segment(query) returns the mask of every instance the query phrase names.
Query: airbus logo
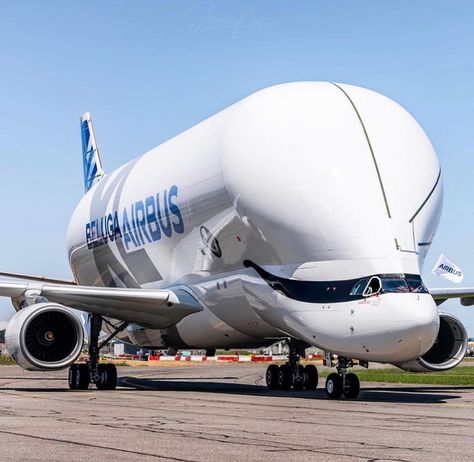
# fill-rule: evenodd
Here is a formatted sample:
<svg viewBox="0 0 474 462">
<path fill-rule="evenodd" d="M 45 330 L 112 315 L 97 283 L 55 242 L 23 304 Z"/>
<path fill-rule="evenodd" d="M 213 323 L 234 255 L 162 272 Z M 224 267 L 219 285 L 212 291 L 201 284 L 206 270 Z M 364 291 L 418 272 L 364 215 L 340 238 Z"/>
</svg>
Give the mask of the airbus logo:
<svg viewBox="0 0 474 462">
<path fill-rule="evenodd" d="M 150 196 L 143 200 L 138 201 L 123 209 L 120 222 L 118 210 L 87 223 L 85 228 L 86 242 L 89 249 L 105 244 L 109 241 L 114 241 L 119 237 L 123 239 L 126 249 L 143 247 L 146 243 L 158 241 L 164 236 L 171 237 L 173 233 L 182 234 L 184 230 L 184 222 L 179 208 L 172 199 L 178 196 L 178 187 L 174 185 L 160 195 Z"/>
<path fill-rule="evenodd" d="M 440 264 L 438 267 L 438 269 L 440 269 L 444 271 L 459 277 L 462 276 L 462 271 L 458 270 L 456 270 L 453 268 L 449 266 L 444 264 Z"/>
</svg>

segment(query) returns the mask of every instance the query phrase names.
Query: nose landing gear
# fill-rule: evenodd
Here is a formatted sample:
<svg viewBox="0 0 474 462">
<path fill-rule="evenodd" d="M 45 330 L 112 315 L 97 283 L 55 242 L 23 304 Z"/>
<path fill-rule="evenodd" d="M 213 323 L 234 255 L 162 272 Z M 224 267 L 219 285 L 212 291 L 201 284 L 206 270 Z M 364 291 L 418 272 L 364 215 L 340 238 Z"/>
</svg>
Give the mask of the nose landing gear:
<svg viewBox="0 0 474 462">
<path fill-rule="evenodd" d="M 289 342 L 290 352 L 288 362 L 280 366 L 272 364 L 267 368 L 266 375 L 266 383 L 269 390 L 291 390 L 295 391 L 300 390 L 316 390 L 318 383 L 318 371 L 314 365 L 308 365 L 304 366 L 299 364 L 300 356 L 304 356 L 304 350 L 307 345 L 291 338 Z"/>
<path fill-rule="evenodd" d="M 360 383 L 356 374 L 352 373 L 347 373 L 347 368 L 354 366 L 352 360 L 342 357 L 338 357 L 337 373 L 332 373 L 328 375 L 325 386 L 327 395 L 330 399 L 339 399 L 343 394 L 346 399 L 356 399 L 360 391 Z"/>
</svg>

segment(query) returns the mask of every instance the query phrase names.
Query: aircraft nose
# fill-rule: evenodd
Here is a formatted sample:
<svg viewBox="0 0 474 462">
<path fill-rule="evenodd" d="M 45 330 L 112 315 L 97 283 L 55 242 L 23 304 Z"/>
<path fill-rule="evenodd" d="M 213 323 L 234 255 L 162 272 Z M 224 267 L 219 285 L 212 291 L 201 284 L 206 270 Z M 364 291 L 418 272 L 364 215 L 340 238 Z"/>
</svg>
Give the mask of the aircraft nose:
<svg viewBox="0 0 474 462">
<path fill-rule="evenodd" d="M 415 359 L 427 352 L 435 342 L 438 334 L 440 321 L 437 307 L 432 297 L 428 294 L 386 294 L 382 312 L 378 318 L 378 327 L 366 335 L 366 345 L 373 348 L 367 348 L 374 360 L 393 363 Z"/>
<path fill-rule="evenodd" d="M 422 355 L 431 348 L 436 339 L 438 334 L 440 321 L 437 307 L 432 297 L 427 294 L 420 298 L 419 303 L 414 313 L 415 317 L 416 329 L 418 333 L 418 350 L 417 354 L 418 356 Z"/>
<path fill-rule="evenodd" d="M 286 317 L 287 327 L 311 344 L 315 344 L 324 350 L 334 352 L 338 355 L 371 361 L 386 362 L 395 364 L 418 358 L 429 350 L 437 338 L 440 322 L 437 307 L 431 295 L 427 294 L 401 293 L 388 294 L 368 299 L 362 303 L 357 301 L 345 306 L 301 311 L 295 311 Z"/>
<path fill-rule="evenodd" d="M 419 357 L 428 351 L 434 343 L 438 335 L 440 319 L 437 307 L 432 297 L 428 294 L 414 295 L 409 294 L 408 297 L 404 297 L 404 303 L 398 296 L 398 300 L 394 297 L 392 301 L 393 315 L 391 325 L 391 334 L 388 334 L 393 340 L 394 357 L 390 362 L 397 361 L 395 358 L 405 358 L 405 360 L 411 360 Z"/>
</svg>

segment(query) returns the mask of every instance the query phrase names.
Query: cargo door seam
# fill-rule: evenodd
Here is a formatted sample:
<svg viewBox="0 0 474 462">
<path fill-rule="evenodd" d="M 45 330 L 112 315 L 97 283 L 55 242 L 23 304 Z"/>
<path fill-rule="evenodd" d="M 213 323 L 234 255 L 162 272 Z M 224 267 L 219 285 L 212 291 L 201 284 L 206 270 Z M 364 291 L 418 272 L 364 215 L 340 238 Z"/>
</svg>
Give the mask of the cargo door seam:
<svg viewBox="0 0 474 462">
<path fill-rule="evenodd" d="M 439 172 L 436 181 L 433 187 L 425 199 L 417 210 L 414 214 L 409 220 L 410 223 L 412 223 L 432 196 L 438 185 L 441 177 L 441 169 L 440 167 Z"/>
<path fill-rule="evenodd" d="M 344 94 L 351 104 L 358 118 L 361 125 L 369 148 L 375 168 L 383 197 L 388 217 L 391 218 L 391 214 L 386 194 L 384 188 L 381 175 L 373 149 L 365 126 L 363 122 L 359 112 L 356 107 L 354 103 L 345 90 L 337 84 L 333 82 L 330 82 L 335 86 Z"/>
</svg>

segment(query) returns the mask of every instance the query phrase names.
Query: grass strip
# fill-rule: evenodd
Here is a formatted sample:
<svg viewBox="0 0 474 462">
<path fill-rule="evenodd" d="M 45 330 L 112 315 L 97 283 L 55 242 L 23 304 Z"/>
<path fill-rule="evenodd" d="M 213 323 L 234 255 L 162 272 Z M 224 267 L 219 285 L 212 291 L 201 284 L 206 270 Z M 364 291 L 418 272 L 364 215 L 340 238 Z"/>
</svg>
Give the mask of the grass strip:
<svg viewBox="0 0 474 462">
<path fill-rule="evenodd" d="M 357 374 L 360 380 L 366 382 L 379 382 L 396 383 L 419 384 L 463 385 L 470 385 L 474 386 L 474 366 L 461 366 L 445 372 L 433 372 L 421 373 L 407 372 L 396 368 L 378 369 L 370 369 L 354 370 Z M 320 371 L 320 377 L 325 378 L 331 371 Z"/>
</svg>

